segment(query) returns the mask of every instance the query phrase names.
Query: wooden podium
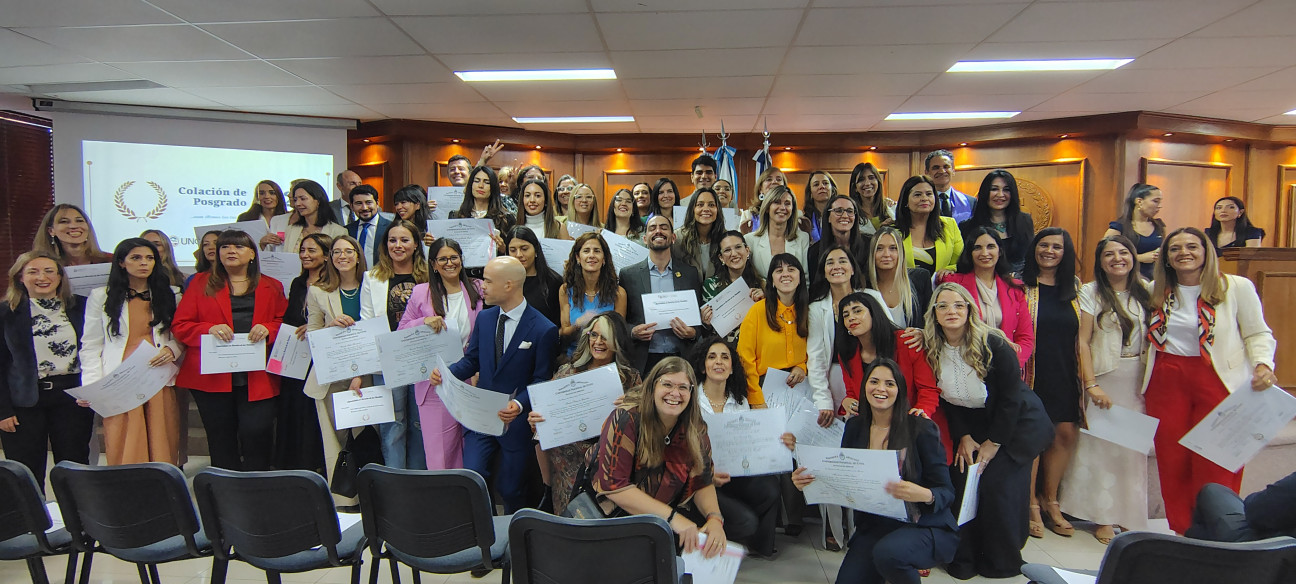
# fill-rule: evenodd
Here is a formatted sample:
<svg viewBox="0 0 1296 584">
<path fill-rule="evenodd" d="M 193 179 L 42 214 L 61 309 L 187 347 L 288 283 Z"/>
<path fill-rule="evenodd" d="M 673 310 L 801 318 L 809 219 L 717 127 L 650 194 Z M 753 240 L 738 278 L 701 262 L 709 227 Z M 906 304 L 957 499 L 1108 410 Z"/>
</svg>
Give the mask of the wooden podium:
<svg viewBox="0 0 1296 584">
<path fill-rule="evenodd" d="M 1247 247 L 1225 249 L 1220 258 L 1220 267 L 1226 273 L 1243 276 L 1253 281 L 1262 301 L 1265 318 L 1277 341 L 1277 348 L 1275 360 L 1279 385 L 1290 392 L 1296 389 L 1296 248 Z"/>
</svg>

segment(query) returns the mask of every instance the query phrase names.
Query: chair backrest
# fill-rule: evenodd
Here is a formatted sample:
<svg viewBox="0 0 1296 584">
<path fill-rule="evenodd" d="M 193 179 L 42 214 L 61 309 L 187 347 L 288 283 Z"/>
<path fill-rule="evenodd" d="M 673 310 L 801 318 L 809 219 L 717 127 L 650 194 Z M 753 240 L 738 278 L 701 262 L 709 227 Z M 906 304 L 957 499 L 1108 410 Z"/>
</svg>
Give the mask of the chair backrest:
<svg viewBox="0 0 1296 584">
<path fill-rule="evenodd" d="M 1284 537 L 1241 543 L 1219 543 L 1149 532 L 1126 532 L 1113 539 L 1100 567 L 1097 584 L 1112 584 L 1130 582 L 1173 582 L 1177 584 L 1199 584 L 1223 582 L 1244 582 L 1250 584 L 1274 584 L 1296 582 L 1296 539 Z"/>
<path fill-rule="evenodd" d="M 514 515 L 509 528 L 509 547 L 514 581 L 518 584 L 547 584 L 552 583 L 575 584 L 677 584 L 681 579 L 684 565 L 676 556 L 675 537 L 667 523 L 659 517 L 646 515 L 588 520 L 558 517 L 532 509 L 524 509 Z"/>
<path fill-rule="evenodd" d="M 415 557 L 441 557 L 476 547 L 481 550 L 484 565 L 491 565 L 490 547 L 497 541 L 492 520 L 493 510 L 485 481 L 477 472 L 464 469 L 422 471 L 397 469 L 376 464 L 368 464 L 359 473 L 359 500 L 365 534 L 373 552 L 377 554 L 384 543 L 391 548 Z"/>
<path fill-rule="evenodd" d="M 38 546 L 42 552 L 49 554 L 55 553 L 44 534 L 52 525 L 43 497 L 33 474 L 25 465 L 11 460 L 0 460 L 0 542 L 19 536 L 30 534 L 34 535 Z"/>
<path fill-rule="evenodd" d="M 219 559 L 228 559 L 231 546 L 245 560 L 260 558 L 279 558 L 320 546 L 325 549 L 332 565 L 340 565 L 336 547 L 340 540 L 339 524 L 331 495 L 323 478 L 315 472 L 295 470 L 255 472 L 241 472 L 209 467 L 194 478 L 194 492 L 206 532 L 212 543 L 214 555 Z"/>
<path fill-rule="evenodd" d="M 94 541 L 107 548 L 132 549 L 149 545 L 180 535 L 193 556 L 201 555 L 194 536 L 201 528 L 182 472 L 176 466 L 165 463 L 148 463 L 103 467 L 95 467 L 64 461 L 52 468 L 50 479 L 68 531 L 72 534 L 73 544 L 79 551 L 90 551 Z"/>
</svg>

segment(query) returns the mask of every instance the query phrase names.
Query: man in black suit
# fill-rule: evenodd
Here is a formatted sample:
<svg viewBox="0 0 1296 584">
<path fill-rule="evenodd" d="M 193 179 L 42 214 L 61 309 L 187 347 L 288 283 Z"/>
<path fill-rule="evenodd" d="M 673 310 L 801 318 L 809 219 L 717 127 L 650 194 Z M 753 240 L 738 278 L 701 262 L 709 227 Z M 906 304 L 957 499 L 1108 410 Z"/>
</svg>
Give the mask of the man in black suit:
<svg viewBox="0 0 1296 584">
<path fill-rule="evenodd" d="M 1191 538 L 1223 542 L 1239 542 L 1254 541 L 1282 535 L 1296 537 L 1296 473 L 1292 473 L 1267 487 L 1242 499 L 1228 487 L 1215 483 L 1207 484 L 1199 491 L 1192 524 L 1184 535 Z"/>
<path fill-rule="evenodd" d="M 362 184 L 352 189 L 349 194 L 351 210 L 355 213 L 356 219 L 346 225 L 349 235 L 358 240 L 369 266 L 375 266 L 378 260 L 379 239 L 384 236 L 391 222 L 388 218 L 382 216 L 379 212 L 377 191 L 371 186 Z"/>
<path fill-rule="evenodd" d="M 646 261 L 623 268 L 618 277 L 628 296 L 627 321 L 633 328 L 631 332 L 633 340 L 632 357 L 634 366 L 646 375 L 656 363 L 667 356 L 681 354 L 698 336 L 697 330 L 676 318 L 669 323 L 669 328 L 657 331 L 658 323 L 645 322 L 642 296 L 646 294 L 690 290 L 694 291 L 700 306 L 702 281 L 696 269 L 682 261 L 675 262 L 670 251 L 675 238 L 670 218 L 658 215 L 648 221 L 645 236 L 650 255 Z"/>
</svg>

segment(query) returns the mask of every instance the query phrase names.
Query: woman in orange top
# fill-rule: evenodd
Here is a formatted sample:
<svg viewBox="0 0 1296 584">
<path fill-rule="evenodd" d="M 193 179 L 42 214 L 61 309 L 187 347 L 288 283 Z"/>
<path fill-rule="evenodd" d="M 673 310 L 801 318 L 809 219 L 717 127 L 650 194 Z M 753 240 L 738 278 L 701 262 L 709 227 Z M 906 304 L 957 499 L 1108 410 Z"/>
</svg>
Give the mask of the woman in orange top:
<svg viewBox="0 0 1296 584">
<path fill-rule="evenodd" d="M 808 290 L 803 268 L 799 260 L 792 254 L 783 253 L 772 257 L 765 285 L 765 298 L 754 304 L 740 326 L 738 350 L 747 377 L 749 401 L 753 408 L 765 408 L 765 398 L 761 387 L 766 370 L 771 368 L 788 371 L 788 386 L 793 387 L 805 380 L 807 371 L 807 343 L 809 314 Z M 807 390 L 806 398 L 811 399 Z"/>
</svg>

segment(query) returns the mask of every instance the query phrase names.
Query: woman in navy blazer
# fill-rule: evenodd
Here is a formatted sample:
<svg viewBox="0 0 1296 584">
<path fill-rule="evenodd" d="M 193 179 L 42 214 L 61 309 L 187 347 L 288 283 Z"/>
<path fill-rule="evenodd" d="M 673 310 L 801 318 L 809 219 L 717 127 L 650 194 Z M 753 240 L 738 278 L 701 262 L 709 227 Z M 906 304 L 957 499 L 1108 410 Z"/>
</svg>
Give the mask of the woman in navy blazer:
<svg viewBox="0 0 1296 584">
<path fill-rule="evenodd" d="M 892 497 L 904 501 L 911 521 L 907 523 L 896 519 L 858 511 L 854 512 L 857 529 L 849 544 L 849 550 L 840 567 L 836 581 L 840 584 L 870 583 L 917 584 L 921 578 L 918 572 L 951 561 L 958 546 L 957 526 L 951 509 L 956 497 L 936 425 L 924 417 L 910 415 L 905 378 L 897 362 L 883 357 L 876 360 L 866 369 L 864 386 L 860 388 L 861 399 L 869 406 L 847 422 L 841 447 L 906 451 L 902 456 L 901 481 L 890 483 L 884 487 Z M 801 466 L 792 475 L 793 483 L 802 491 L 815 477 Z M 785 434 L 785 440 L 796 443 L 791 434 Z"/>
<path fill-rule="evenodd" d="M 51 252 L 31 251 L 20 256 L 9 270 L 9 286 L 5 303 L 0 303 L 0 325 L 4 339 L 0 344 L 0 438 L 7 458 L 24 464 L 33 472 L 43 491 L 46 465 L 46 443 L 50 445 L 56 462 L 66 460 L 87 464 L 94 411 L 78 406 L 73 398 L 62 390 L 80 386 L 79 342 L 84 326 L 84 298 L 72 295 L 63 267 Z"/>
</svg>

